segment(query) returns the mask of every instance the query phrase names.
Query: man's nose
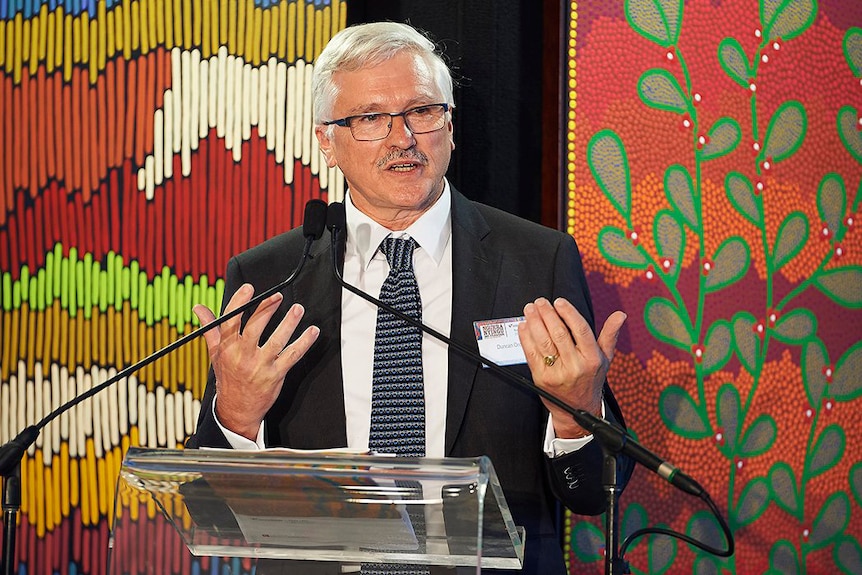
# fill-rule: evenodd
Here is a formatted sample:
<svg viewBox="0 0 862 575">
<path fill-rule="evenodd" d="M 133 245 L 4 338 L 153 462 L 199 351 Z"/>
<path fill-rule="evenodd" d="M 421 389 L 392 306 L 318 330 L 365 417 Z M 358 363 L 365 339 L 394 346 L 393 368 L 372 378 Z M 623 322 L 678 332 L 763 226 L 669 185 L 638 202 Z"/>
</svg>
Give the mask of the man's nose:
<svg viewBox="0 0 862 575">
<path fill-rule="evenodd" d="M 412 147 L 416 141 L 413 132 L 409 127 L 404 116 L 396 116 L 390 117 L 390 132 L 388 138 L 391 144 L 399 147 L 405 149 Z"/>
</svg>

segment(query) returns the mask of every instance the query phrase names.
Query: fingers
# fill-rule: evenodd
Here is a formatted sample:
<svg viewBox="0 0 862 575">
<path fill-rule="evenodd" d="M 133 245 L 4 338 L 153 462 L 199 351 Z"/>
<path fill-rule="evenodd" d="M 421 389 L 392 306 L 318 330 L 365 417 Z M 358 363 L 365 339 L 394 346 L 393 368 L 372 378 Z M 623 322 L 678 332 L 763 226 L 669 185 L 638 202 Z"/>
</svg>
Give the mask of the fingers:
<svg viewBox="0 0 862 575">
<path fill-rule="evenodd" d="M 535 362 L 541 362 L 545 356 L 581 357 L 590 362 L 609 362 L 613 357 L 619 334 L 627 317 L 622 311 L 614 312 L 605 323 L 598 340 L 594 335 L 592 328 L 587 321 L 570 302 L 563 298 L 557 298 L 552 305 L 546 298 L 540 298 L 526 305 L 524 311 L 526 322 L 518 329 L 529 363 L 531 353 Z"/>
<path fill-rule="evenodd" d="M 298 339 L 289 345 L 287 344 L 301 320 L 305 312 L 304 308 L 299 304 L 294 304 L 278 325 L 268 340 L 262 347 L 277 357 L 276 361 L 285 371 L 289 369 L 300 359 L 316 340 L 319 334 L 319 328 L 311 326 L 305 330 Z"/>
<path fill-rule="evenodd" d="M 593 354 L 599 351 L 592 328 L 587 321 L 570 302 L 563 298 L 557 298 L 554 302 L 553 308 L 559 315 L 565 323 L 571 336 L 574 340 L 574 343 L 583 355 Z"/>
<path fill-rule="evenodd" d="M 568 355 L 575 352 L 575 346 L 583 336 L 576 333 L 586 331 L 590 334 L 590 326 L 570 303 L 561 298 L 557 300 L 564 305 L 559 310 L 552 306 L 546 298 L 540 298 L 533 302 L 526 305 L 524 312 L 527 320 L 526 325 L 530 337 L 535 344 L 536 351 L 542 355 Z"/>
<path fill-rule="evenodd" d="M 207 307 L 201 304 L 198 304 L 193 307 L 193 311 L 202 326 L 206 326 L 215 320 L 215 317 L 212 311 Z M 204 333 L 204 336 L 208 350 L 212 351 L 218 346 L 220 339 L 219 329 L 212 329 Z"/>
<path fill-rule="evenodd" d="M 285 372 L 292 368 L 306 353 L 318 338 L 320 331 L 317 326 L 309 326 L 300 336 L 299 338 L 284 349 L 279 355 L 277 362 Z"/>
<path fill-rule="evenodd" d="M 568 329 L 546 299 L 542 298 L 528 304 L 524 307 L 525 322 L 519 326 L 519 335 L 528 363 L 532 369 L 539 368 L 546 356 L 569 356 L 575 351 L 574 344 L 570 335 Z"/>
<path fill-rule="evenodd" d="M 257 345 L 262 333 L 283 299 L 283 295 L 277 292 L 262 301 L 248 319 L 241 335 L 251 343 Z M 249 284 L 245 284 L 238 289 L 229 302 L 223 313 L 227 314 L 250 301 L 254 295 L 254 288 Z M 225 329 L 233 335 L 240 336 L 241 314 L 225 322 Z"/>
<path fill-rule="evenodd" d="M 212 359 L 220 346 L 234 343 L 246 353 L 253 353 L 256 347 L 266 351 L 274 362 L 286 348 L 292 349 L 289 355 L 299 352 L 293 360 L 288 362 L 292 366 L 316 340 L 320 330 L 313 326 L 305 331 L 298 341 L 288 347 L 287 344 L 304 314 L 304 308 L 298 304 L 294 304 L 277 326 L 266 342 L 258 345 L 264 331 L 283 300 L 282 293 L 275 293 L 262 301 L 248 319 L 242 328 L 242 315 L 238 314 L 225 322 L 217 329 L 208 330 L 204 335 Z M 249 302 L 254 297 L 254 288 L 249 284 L 244 284 L 234 293 L 224 310 L 224 315 L 231 313 Z M 212 311 L 204 305 L 198 304 L 192 309 L 203 326 L 216 320 Z"/>
<path fill-rule="evenodd" d="M 597 345 L 608 359 L 608 361 L 612 361 L 620 332 L 628 316 L 621 311 L 616 311 L 608 317 L 597 340 Z"/>
</svg>

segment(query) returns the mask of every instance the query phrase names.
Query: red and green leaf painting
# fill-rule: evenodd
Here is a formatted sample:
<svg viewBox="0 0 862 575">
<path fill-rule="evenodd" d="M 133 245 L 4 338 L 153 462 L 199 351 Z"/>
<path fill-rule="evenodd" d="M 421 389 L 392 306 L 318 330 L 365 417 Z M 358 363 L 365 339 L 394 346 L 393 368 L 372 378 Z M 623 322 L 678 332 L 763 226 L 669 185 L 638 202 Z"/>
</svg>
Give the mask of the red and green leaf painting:
<svg viewBox="0 0 862 575">
<path fill-rule="evenodd" d="M 636 437 L 702 482 L 728 521 L 736 540 L 736 554 L 725 559 L 655 534 L 632 545 L 627 556 L 633 573 L 858 573 L 862 563 L 862 482 L 859 409 L 862 392 L 862 237 L 857 216 L 862 189 L 862 5 L 851 0 L 722 0 L 630 0 L 606 3 L 581 3 L 568 14 L 567 183 L 570 232 L 579 240 L 600 322 L 616 308 L 630 316 L 609 376 Z M 647 526 L 666 526 L 724 549 L 720 528 L 708 511 L 645 471 L 638 470 L 623 497 L 623 536 Z M 571 560 L 592 565 L 577 572 L 603 572 L 601 523 L 569 516 Z"/>
</svg>

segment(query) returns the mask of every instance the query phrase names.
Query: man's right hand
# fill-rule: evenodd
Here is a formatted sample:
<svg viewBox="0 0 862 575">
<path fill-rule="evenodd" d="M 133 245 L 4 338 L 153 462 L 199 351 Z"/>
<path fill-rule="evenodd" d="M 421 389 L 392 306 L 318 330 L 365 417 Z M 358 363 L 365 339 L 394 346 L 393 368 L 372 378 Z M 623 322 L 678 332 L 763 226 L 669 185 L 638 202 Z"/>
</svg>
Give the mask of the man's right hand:
<svg viewBox="0 0 862 575">
<path fill-rule="evenodd" d="M 258 345 L 262 332 L 279 306 L 283 298 L 282 294 L 276 293 L 263 301 L 251 316 L 241 333 L 241 314 L 204 334 L 212 367 L 215 373 L 217 390 L 216 416 L 223 427 L 254 441 L 265 415 L 278 397 L 287 373 L 309 349 L 319 336 L 319 327 L 311 326 L 291 344 L 286 345 L 304 314 L 303 306 L 294 304 L 265 343 Z M 246 283 L 236 291 L 223 312 L 228 313 L 249 301 L 254 296 L 254 287 Z M 215 320 L 213 312 L 204 305 L 198 304 L 192 309 L 203 326 Z"/>
</svg>

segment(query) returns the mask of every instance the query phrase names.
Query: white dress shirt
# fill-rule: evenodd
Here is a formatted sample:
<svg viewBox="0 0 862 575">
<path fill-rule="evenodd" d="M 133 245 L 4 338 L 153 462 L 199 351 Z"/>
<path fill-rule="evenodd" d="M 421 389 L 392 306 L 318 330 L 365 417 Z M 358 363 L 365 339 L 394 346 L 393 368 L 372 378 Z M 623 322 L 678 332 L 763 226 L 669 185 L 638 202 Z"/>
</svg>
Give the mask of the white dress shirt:
<svg viewBox="0 0 862 575">
<path fill-rule="evenodd" d="M 385 255 L 377 249 L 385 237 L 412 237 L 419 246 L 414 252 L 414 271 L 421 296 L 423 323 L 445 335 L 449 335 L 452 311 L 451 194 L 447 180 L 442 195 L 417 221 L 403 231 L 391 232 L 354 207 L 348 192 L 344 198 L 348 234 L 345 251 L 344 280 L 376 298 L 390 270 Z M 369 444 L 371 409 L 374 338 L 378 308 L 348 291 L 342 290 L 342 312 L 341 335 L 342 370 L 348 449 L 366 450 Z M 425 392 L 426 456 L 439 458 L 445 455 L 445 428 L 448 387 L 448 347 L 427 334 L 423 334 L 422 357 Z M 549 417 L 544 446 L 545 453 L 551 457 L 574 451 L 585 445 L 592 439 L 591 435 L 577 439 L 557 439 Z M 265 445 L 263 423 L 254 442 L 223 427 L 216 416 L 217 422 L 231 445 L 237 449 L 263 449 Z M 494 318 L 473 318 L 477 320 Z"/>
<path fill-rule="evenodd" d="M 417 221 L 402 232 L 391 232 L 357 209 L 348 196 L 345 201 L 348 235 L 345 253 L 344 278 L 347 283 L 377 297 L 390 270 L 386 257 L 378 248 L 386 237 L 412 237 L 418 245 L 413 255 L 415 276 L 422 300 L 422 322 L 448 337 L 450 328 L 452 309 L 451 199 L 447 184 L 441 197 Z M 378 308 L 347 290 L 342 290 L 342 313 L 341 336 L 342 365 L 348 444 L 350 448 L 367 449 L 369 442 L 371 410 L 374 340 Z M 427 334 L 423 334 L 422 345 L 423 378 L 425 390 L 426 457 L 444 457 L 446 408 L 448 389 L 448 346 Z"/>
</svg>

